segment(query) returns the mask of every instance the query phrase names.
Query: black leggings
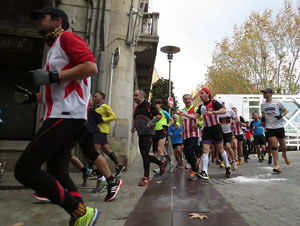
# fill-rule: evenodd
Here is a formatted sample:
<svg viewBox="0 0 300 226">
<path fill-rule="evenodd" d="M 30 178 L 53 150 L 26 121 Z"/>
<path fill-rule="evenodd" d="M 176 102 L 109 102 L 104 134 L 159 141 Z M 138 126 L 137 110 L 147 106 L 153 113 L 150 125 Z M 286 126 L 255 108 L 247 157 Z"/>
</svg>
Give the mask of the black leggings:
<svg viewBox="0 0 300 226">
<path fill-rule="evenodd" d="M 195 172 L 199 171 L 196 168 L 196 163 L 197 161 L 196 156 L 198 145 L 198 137 L 190 137 L 192 138 L 188 138 L 184 140 L 183 139 L 184 149 L 184 153 L 186 158 L 188 162 L 191 166 L 193 171 Z"/>
<path fill-rule="evenodd" d="M 151 162 L 156 164 L 160 166 L 162 163 L 162 162 L 152 155 L 149 155 L 149 153 L 151 145 L 151 141 L 152 135 L 140 135 L 139 138 L 139 148 L 142 156 L 144 169 L 144 175 L 145 177 L 149 177 L 150 163 Z"/>
<path fill-rule="evenodd" d="M 87 129 L 85 125 L 80 132 L 75 138 L 78 142 L 82 152 L 84 155 L 86 157 L 91 161 L 93 162 L 98 158 L 99 154 L 97 150 L 95 148 L 94 137 L 94 133 L 90 133 Z"/>
<path fill-rule="evenodd" d="M 17 180 L 24 185 L 31 188 L 41 195 L 46 197 L 66 210 L 70 214 L 77 209 L 79 202 L 81 202 L 81 196 L 72 180 L 69 176 L 69 162 L 72 148 L 76 142 L 74 138 L 84 126 L 84 119 L 51 119 L 46 120 L 20 157 L 16 164 L 14 173 Z M 45 161 L 47 164 L 47 172 L 46 172 L 40 168 Z"/>
</svg>

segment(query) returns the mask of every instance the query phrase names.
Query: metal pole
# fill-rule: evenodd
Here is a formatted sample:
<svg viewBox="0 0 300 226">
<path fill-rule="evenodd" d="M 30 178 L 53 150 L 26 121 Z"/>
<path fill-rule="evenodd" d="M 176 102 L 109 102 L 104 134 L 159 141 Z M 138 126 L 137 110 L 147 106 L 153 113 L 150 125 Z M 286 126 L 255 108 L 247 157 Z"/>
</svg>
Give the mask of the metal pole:
<svg viewBox="0 0 300 226">
<path fill-rule="evenodd" d="M 169 97 L 171 97 L 171 64 L 172 60 L 170 58 L 169 60 Z M 171 155 L 171 148 L 172 150 L 171 145 L 171 141 L 170 136 L 167 137 L 168 143 L 168 149 L 167 151 L 168 155 L 172 156 Z M 171 116 L 171 108 L 169 105 L 169 113 Z"/>
<path fill-rule="evenodd" d="M 109 97 L 108 104 L 110 107 L 111 103 L 112 87 L 113 78 L 114 66 L 114 54 L 112 54 L 111 65 L 111 69 L 110 80 L 109 93 Z"/>
<path fill-rule="evenodd" d="M 171 97 L 171 60 L 169 60 L 169 97 Z M 169 113 L 171 116 L 171 109 L 169 106 Z"/>
</svg>

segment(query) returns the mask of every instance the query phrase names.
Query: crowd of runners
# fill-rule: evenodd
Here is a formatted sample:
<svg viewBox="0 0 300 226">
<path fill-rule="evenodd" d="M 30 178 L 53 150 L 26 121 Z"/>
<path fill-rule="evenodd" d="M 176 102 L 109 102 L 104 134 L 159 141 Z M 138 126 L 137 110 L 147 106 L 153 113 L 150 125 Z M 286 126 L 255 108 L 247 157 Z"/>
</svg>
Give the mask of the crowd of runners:
<svg viewBox="0 0 300 226">
<path fill-rule="evenodd" d="M 44 36 L 46 44 L 50 47 L 44 68 L 32 71 L 34 83 L 42 88 L 40 93 L 33 93 L 17 85 L 15 90 L 24 96 L 23 103 L 43 103 L 45 111 L 43 124 L 17 162 L 14 171 L 16 179 L 25 186 L 35 190 L 34 197 L 40 200 L 49 200 L 66 210 L 70 215 L 70 226 L 95 225 L 100 214 L 100 210 L 85 205 L 81 195 L 69 174 L 69 161 L 81 170 L 83 178 L 83 186 L 92 176 L 96 178 L 94 193 L 108 191 L 104 201 L 109 202 L 115 199 L 124 181 L 118 178 L 125 168 L 109 145 L 107 137 L 109 133 L 109 123 L 117 118 L 109 106 L 105 104 L 105 94 L 97 91 L 92 98 L 90 93 L 91 75 L 97 74 L 97 66 L 93 55 L 83 40 L 73 33 L 65 31 L 69 28 L 68 18 L 64 11 L 50 6 L 39 10 L 32 11 L 31 17 L 39 22 L 39 33 Z M 202 88 L 198 94 L 202 102 L 200 106 L 193 106 L 193 98 L 189 93 L 183 96 L 184 107 L 171 116 L 168 112 L 162 109 L 162 100 L 158 98 L 148 103 L 144 90 L 135 90 L 133 99 L 136 103 L 131 133 L 137 132 L 139 139 L 139 149 L 143 160 L 144 174 L 137 184 L 142 187 L 151 184 L 150 173 L 150 163 L 158 164 L 158 168 L 154 169 L 154 173 L 161 175 L 167 170 L 170 174 L 176 167 L 190 171 L 188 180 L 193 181 L 198 179 L 209 180 L 208 166 L 214 162 L 225 168 L 225 178 L 230 178 L 233 171 L 243 164 L 242 157 L 247 163 L 249 151 L 253 150 L 257 154 L 259 163 L 263 161 L 268 152 L 268 164 L 274 163 L 274 173 L 280 173 L 282 169 L 278 161 L 278 150 L 280 149 L 287 165 L 291 163 L 286 154 L 285 137 L 282 118 L 287 114 L 287 110 L 279 100 L 272 100 L 272 89 L 262 90 L 265 100 L 261 105 L 262 116 L 254 112 L 253 120 L 250 124 L 239 115 L 236 106 L 213 99 L 208 88 Z M 77 143 L 88 163 L 87 167 L 75 156 L 70 153 Z M 173 161 L 166 147 L 166 141 L 170 136 L 174 156 Z M 104 152 L 115 165 L 114 176 L 103 155 Z M 46 171 L 40 168 L 46 162 Z M 153 149 L 153 155 L 149 153 Z"/>
<path fill-rule="evenodd" d="M 171 117 L 167 112 L 161 109 L 162 99 L 154 99 L 150 105 L 144 98 L 145 93 L 141 90 L 136 90 L 134 96 L 137 105 L 134 116 L 136 120 L 132 131 L 138 130 L 140 139 L 140 149 L 144 161 L 145 173 L 139 184 L 140 186 L 150 184 L 149 171 L 149 162 L 156 163 L 160 167 L 153 170 L 156 174 L 164 174 L 167 165 L 168 172 L 172 172 L 175 167 L 191 170 L 188 180 L 194 181 L 200 178 L 204 180 L 209 180 L 208 167 L 213 161 L 225 169 L 225 177 L 230 178 L 233 171 L 237 170 L 239 166 L 248 161 L 250 152 L 254 154 L 258 157 L 258 162 L 263 163 L 266 159 L 269 165 L 274 164 L 273 173 L 280 173 L 282 169 L 279 164 L 278 157 L 278 151 L 281 151 L 286 164 L 289 165 L 290 161 L 286 155 L 285 132 L 282 118 L 289 112 L 280 101 L 272 99 L 273 91 L 269 89 L 262 90 L 265 101 L 261 105 L 262 116 L 257 112 L 253 113 L 251 124 L 238 114 L 238 108 L 231 103 L 226 103 L 221 100 L 217 100 L 213 99 L 210 92 L 207 88 L 203 88 L 198 93 L 202 102 L 198 107 L 193 105 L 193 97 L 189 94 L 183 95 L 183 100 L 185 107 Z M 165 147 L 167 136 L 170 136 L 176 163 L 172 161 Z M 155 156 L 149 155 L 151 137 L 152 139 L 153 152 Z M 142 130 L 146 127 L 150 130 L 146 133 Z M 143 139 L 147 136 L 147 142 Z M 156 122 L 155 126 L 152 125 Z"/>
</svg>

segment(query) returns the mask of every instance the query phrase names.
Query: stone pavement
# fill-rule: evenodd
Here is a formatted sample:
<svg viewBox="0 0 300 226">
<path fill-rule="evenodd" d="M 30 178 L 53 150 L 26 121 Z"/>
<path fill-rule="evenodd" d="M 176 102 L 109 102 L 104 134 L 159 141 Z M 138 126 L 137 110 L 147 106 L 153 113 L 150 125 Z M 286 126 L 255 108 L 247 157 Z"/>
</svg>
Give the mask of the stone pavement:
<svg viewBox="0 0 300 226">
<path fill-rule="evenodd" d="M 32 198 L 33 191 L 29 189 L 24 190 L 20 184 L 15 180 L 12 172 L 7 172 L 0 181 L 0 226 L 8 226 L 13 225 L 19 222 L 23 222 L 25 226 L 67 226 L 69 221 L 69 215 L 61 208 L 48 202 L 41 202 Z M 96 180 L 90 180 L 84 188 L 81 184 L 82 182 L 81 173 L 72 173 L 71 176 L 73 179 L 83 197 L 85 204 L 92 207 L 96 207 L 100 209 L 102 213 L 96 225 L 107 226 L 123 226 L 130 212 L 131 212 L 147 187 L 137 187 L 138 181 L 142 174 L 142 162 L 141 157 L 138 157 L 132 166 L 119 177 L 124 181 L 124 182 L 115 200 L 108 203 L 104 202 L 104 198 L 107 192 L 94 194 L 92 191 L 96 184 Z M 16 189 L 14 190 L 2 190 L 4 189 Z"/>
<path fill-rule="evenodd" d="M 228 213 L 240 214 L 242 221 L 252 226 L 258 225 L 263 226 L 300 225 L 300 177 L 299 173 L 300 163 L 300 152 L 288 152 L 288 156 L 293 161 L 291 166 L 284 165 L 284 160 L 280 159 L 284 171 L 278 175 L 272 174 L 272 167 L 268 166 L 266 162 L 260 164 L 252 154 L 249 163 L 245 163 L 234 173 L 232 178 L 224 179 L 224 169 L 220 169 L 214 162 L 209 169 L 210 181 L 207 183 L 200 180 L 193 182 L 186 181 L 187 173 L 180 169 L 176 169 L 172 175 L 165 175 L 161 177 L 155 177 L 152 184 L 148 188 L 136 186 L 142 172 L 142 162 L 139 156 L 134 163 L 121 177 L 124 183 L 115 201 L 108 203 L 103 202 L 106 193 L 94 194 L 90 191 L 96 185 L 94 180 L 89 181 L 86 187 L 81 187 L 81 173 L 71 174 L 83 197 L 86 204 L 101 209 L 102 213 L 97 225 L 112 226 L 130 225 L 131 218 L 137 218 L 135 206 L 139 209 L 146 208 L 150 213 L 156 210 L 150 207 L 157 201 L 153 192 L 157 193 L 157 188 L 162 190 L 162 193 L 170 195 L 159 204 L 169 204 L 171 193 L 170 187 L 179 182 L 180 186 L 173 190 L 173 207 L 183 214 L 174 216 L 171 224 L 164 224 L 160 222 L 155 224 L 153 219 L 159 219 L 159 213 L 151 219 L 153 223 L 148 225 L 175 225 L 194 210 L 193 205 L 197 207 L 198 212 L 203 213 L 210 218 L 201 221 L 197 219 L 181 225 L 219 225 L 234 225 L 239 226 L 239 224 L 228 224 L 224 221 L 220 224 L 208 224 L 213 218 L 215 223 L 221 217 L 214 217 L 214 214 L 220 211 L 219 206 L 228 211 L 225 217 L 231 215 Z M 50 203 L 42 203 L 33 199 L 31 190 L 22 188 L 14 179 L 12 173 L 8 172 L 0 181 L 0 225 L 7 226 L 22 222 L 26 226 L 45 225 L 49 226 L 68 225 L 69 217 L 64 210 Z M 149 206 L 144 205 L 141 198 L 144 192 L 145 197 L 152 197 L 148 200 Z M 191 205 L 183 204 L 186 198 Z M 138 224 L 134 226 L 146 226 L 146 224 Z M 181 196 L 185 193 L 190 193 L 189 196 Z M 218 209 L 212 206 L 217 203 Z M 159 179 L 164 183 L 156 183 Z"/>
</svg>

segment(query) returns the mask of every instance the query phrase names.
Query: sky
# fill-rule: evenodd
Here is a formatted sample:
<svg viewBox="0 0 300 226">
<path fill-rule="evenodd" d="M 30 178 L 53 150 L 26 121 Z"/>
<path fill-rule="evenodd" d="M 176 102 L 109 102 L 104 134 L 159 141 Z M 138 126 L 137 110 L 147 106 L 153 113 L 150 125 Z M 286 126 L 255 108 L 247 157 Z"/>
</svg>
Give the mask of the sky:
<svg viewBox="0 0 300 226">
<path fill-rule="evenodd" d="M 169 45 L 180 47 L 181 51 L 175 54 L 171 66 L 171 79 L 174 83 L 174 92 L 181 107 L 183 107 L 182 98 L 182 94 L 191 93 L 196 87 L 196 85 L 204 83 L 207 68 L 211 63 L 212 54 L 216 46 L 216 42 L 220 42 L 224 38 L 233 36 L 233 28 L 235 25 L 240 26 L 247 20 L 253 11 L 262 13 L 266 8 L 272 9 L 275 14 L 284 7 L 284 0 L 150 0 L 150 9 L 153 12 L 159 12 L 158 30 L 159 42 L 156 59 L 155 66 L 159 76 L 168 79 L 169 77 L 169 67 L 166 54 L 161 52 L 159 48 Z M 291 0 L 295 7 L 298 0 Z"/>
</svg>

